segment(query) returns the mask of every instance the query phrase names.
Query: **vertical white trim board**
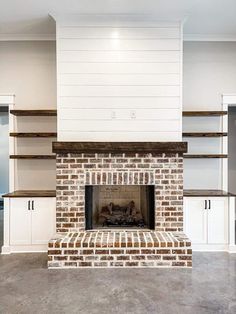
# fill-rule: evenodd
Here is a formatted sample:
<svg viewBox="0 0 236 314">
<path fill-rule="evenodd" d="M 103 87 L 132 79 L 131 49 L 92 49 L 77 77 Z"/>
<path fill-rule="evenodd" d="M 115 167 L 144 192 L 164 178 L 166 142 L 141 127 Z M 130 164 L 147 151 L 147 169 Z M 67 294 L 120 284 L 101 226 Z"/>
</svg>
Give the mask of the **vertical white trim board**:
<svg viewBox="0 0 236 314">
<path fill-rule="evenodd" d="M 9 231 L 9 214 L 10 216 L 9 209 L 9 204 L 10 200 L 8 199 L 4 199 L 4 210 L 3 231 L 3 241 L 2 254 L 8 254 L 10 253 L 10 249 L 9 244 L 10 246 Z M 9 111 L 14 108 L 15 99 L 15 95 L 0 95 L 0 106 L 7 106 Z M 14 189 L 14 170 L 15 164 L 14 160 L 9 160 L 9 191 L 13 191 Z M 13 138 L 9 137 L 9 153 L 11 150 L 13 145 L 14 148 L 14 142 Z M 13 121 L 12 115 L 9 114 L 9 129 L 12 127 Z"/>
</svg>

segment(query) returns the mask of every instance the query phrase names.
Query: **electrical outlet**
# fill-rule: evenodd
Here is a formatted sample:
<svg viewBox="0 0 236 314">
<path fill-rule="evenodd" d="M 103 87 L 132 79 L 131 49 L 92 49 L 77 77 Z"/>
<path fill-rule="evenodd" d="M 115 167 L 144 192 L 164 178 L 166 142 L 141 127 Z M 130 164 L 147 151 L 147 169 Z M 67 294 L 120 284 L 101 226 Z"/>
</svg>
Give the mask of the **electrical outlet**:
<svg viewBox="0 0 236 314">
<path fill-rule="evenodd" d="M 111 119 L 116 119 L 116 113 L 117 112 L 113 111 L 111 113 Z"/>
<path fill-rule="evenodd" d="M 136 119 L 136 111 L 132 110 L 130 113 L 131 120 L 132 119 Z"/>
</svg>

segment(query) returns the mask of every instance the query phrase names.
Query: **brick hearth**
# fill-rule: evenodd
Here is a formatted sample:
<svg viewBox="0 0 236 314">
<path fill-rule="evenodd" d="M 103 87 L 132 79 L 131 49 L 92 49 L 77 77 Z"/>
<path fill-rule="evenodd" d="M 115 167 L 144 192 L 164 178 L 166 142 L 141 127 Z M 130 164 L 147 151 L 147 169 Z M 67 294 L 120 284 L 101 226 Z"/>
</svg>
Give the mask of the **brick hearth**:
<svg viewBox="0 0 236 314">
<path fill-rule="evenodd" d="M 136 267 L 145 266 L 155 267 L 164 266 L 172 266 L 191 267 L 191 245 L 188 239 L 183 235 L 183 154 L 186 150 L 186 143 L 110 143 L 106 144 L 102 143 L 64 143 L 56 142 L 53 149 L 57 154 L 57 198 L 56 221 L 57 237 L 49 242 L 49 267 L 113 267 L 132 266 Z M 85 231 L 85 185 L 154 185 L 155 219 L 155 231 L 145 230 L 131 231 L 123 229 L 114 230 Z M 143 250 L 150 250 L 146 255 Z M 103 248 L 103 253 L 97 248 Z"/>
<path fill-rule="evenodd" d="M 157 232 L 153 231 L 117 231 L 92 231 L 72 233 L 67 233 L 66 235 L 58 236 L 49 242 L 48 260 L 49 259 L 48 265 L 50 268 L 65 267 L 156 267 L 192 267 L 192 255 L 191 244 L 188 238 L 182 233 Z"/>
</svg>

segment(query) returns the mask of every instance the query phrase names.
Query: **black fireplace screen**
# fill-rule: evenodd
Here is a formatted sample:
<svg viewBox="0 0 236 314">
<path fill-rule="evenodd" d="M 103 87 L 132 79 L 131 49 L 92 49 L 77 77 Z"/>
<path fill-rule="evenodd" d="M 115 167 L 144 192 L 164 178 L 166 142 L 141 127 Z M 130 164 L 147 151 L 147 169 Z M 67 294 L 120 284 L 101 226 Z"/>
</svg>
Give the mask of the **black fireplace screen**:
<svg viewBox="0 0 236 314">
<path fill-rule="evenodd" d="M 86 230 L 104 228 L 143 228 L 154 229 L 155 220 L 154 219 L 154 185 L 149 185 L 95 185 L 93 186 L 85 186 L 85 203 L 86 225 Z"/>
</svg>

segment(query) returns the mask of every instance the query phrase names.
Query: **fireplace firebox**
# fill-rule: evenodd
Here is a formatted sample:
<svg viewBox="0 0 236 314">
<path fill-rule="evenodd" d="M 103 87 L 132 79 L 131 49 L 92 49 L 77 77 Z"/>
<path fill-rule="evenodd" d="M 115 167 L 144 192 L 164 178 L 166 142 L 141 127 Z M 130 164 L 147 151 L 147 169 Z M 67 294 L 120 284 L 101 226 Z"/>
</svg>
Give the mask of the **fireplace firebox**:
<svg viewBox="0 0 236 314">
<path fill-rule="evenodd" d="M 123 228 L 154 229 L 155 224 L 154 197 L 154 185 L 87 185 L 85 188 L 85 208 L 86 230 L 106 228 Z"/>
</svg>

